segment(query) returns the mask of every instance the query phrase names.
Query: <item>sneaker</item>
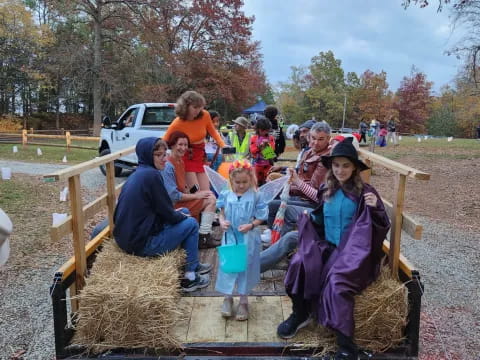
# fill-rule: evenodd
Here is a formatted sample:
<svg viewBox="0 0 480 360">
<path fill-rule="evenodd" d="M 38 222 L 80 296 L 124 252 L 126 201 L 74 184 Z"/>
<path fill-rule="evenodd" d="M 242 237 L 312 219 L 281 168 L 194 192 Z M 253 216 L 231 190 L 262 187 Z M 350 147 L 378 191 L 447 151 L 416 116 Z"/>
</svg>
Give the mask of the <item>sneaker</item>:
<svg viewBox="0 0 480 360">
<path fill-rule="evenodd" d="M 241 302 L 238 306 L 236 314 L 236 317 L 235 317 L 237 321 L 244 321 L 248 319 L 249 313 L 248 308 L 248 304 L 242 303 Z"/>
<path fill-rule="evenodd" d="M 198 245 L 199 249 L 204 249 L 213 248 L 219 246 L 221 242 L 219 240 L 215 240 L 215 239 L 211 237 L 211 234 L 199 234 L 199 236 Z"/>
<path fill-rule="evenodd" d="M 306 318 L 298 316 L 294 311 L 288 319 L 283 322 L 278 326 L 277 331 L 278 336 L 284 339 L 288 339 L 294 337 L 298 331 L 300 329 L 310 324 L 312 318 L 308 316 Z"/>
<path fill-rule="evenodd" d="M 184 292 L 192 292 L 197 290 L 203 288 L 207 287 L 210 283 L 210 279 L 208 275 L 200 275 L 196 273 L 196 276 L 194 280 L 189 280 L 185 278 L 181 280 L 181 287 Z"/>
<path fill-rule="evenodd" d="M 195 268 L 195 272 L 202 275 L 205 274 L 209 273 L 212 269 L 212 265 L 208 263 L 199 263 L 196 269 Z"/>
<path fill-rule="evenodd" d="M 227 318 L 232 316 L 233 312 L 233 298 L 231 297 L 225 297 L 222 305 L 221 312 L 222 317 L 223 317 Z"/>
</svg>

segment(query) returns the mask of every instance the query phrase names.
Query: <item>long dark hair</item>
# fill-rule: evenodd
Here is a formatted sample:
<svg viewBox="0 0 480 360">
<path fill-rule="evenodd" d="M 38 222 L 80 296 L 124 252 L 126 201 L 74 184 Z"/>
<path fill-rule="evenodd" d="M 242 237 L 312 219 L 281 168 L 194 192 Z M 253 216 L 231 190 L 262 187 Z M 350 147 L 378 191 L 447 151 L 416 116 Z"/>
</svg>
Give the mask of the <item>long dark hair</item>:
<svg viewBox="0 0 480 360">
<path fill-rule="evenodd" d="M 360 196 L 363 190 L 364 183 L 360 176 L 360 171 L 358 167 L 354 164 L 355 168 L 350 178 L 342 185 L 340 183 L 333 173 L 332 168 L 328 169 L 325 179 L 325 183 L 327 188 L 323 195 L 323 200 L 327 201 L 334 195 L 337 190 L 341 188 L 347 192 L 353 193 L 357 196 Z"/>
</svg>

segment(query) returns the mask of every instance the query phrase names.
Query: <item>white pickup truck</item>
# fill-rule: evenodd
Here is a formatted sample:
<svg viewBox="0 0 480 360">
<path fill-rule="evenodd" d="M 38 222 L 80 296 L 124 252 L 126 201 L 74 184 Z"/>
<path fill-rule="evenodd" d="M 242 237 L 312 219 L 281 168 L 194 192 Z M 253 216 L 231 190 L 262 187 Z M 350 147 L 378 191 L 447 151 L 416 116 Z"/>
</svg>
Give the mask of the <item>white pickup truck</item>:
<svg viewBox="0 0 480 360">
<path fill-rule="evenodd" d="M 100 136 L 99 155 L 104 156 L 122 149 L 135 145 L 139 139 L 152 136 L 159 137 L 163 137 L 168 127 L 175 118 L 174 103 L 143 103 L 130 106 L 119 118 L 117 121 L 112 123 L 108 117 L 103 119 Z M 134 153 L 121 158 L 115 162 L 115 175 L 120 176 L 123 169 L 134 169 L 138 162 L 137 155 Z M 105 175 L 105 166 L 99 167 Z"/>
</svg>

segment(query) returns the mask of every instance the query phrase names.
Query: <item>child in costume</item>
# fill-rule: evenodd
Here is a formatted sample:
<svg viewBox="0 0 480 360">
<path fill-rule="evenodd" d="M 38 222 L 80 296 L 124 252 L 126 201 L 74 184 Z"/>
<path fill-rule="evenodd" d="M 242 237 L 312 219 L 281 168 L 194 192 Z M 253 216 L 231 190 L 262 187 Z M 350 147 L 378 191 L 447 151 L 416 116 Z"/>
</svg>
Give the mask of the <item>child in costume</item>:
<svg viewBox="0 0 480 360">
<path fill-rule="evenodd" d="M 272 166 L 276 155 L 274 151 L 275 149 L 275 140 L 273 136 L 268 134 L 271 128 L 271 122 L 266 118 L 261 116 L 257 118 L 257 120 L 255 127 L 256 134 L 250 138 L 250 152 L 253 159 L 258 185 L 263 185 Z"/>
<path fill-rule="evenodd" d="M 292 315 L 278 326 L 277 333 L 281 338 L 291 338 L 314 318 L 321 324 L 336 331 L 338 350 L 333 359 L 357 359 L 358 350 L 354 340 L 354 295 L 358 294 L 374 281 L 378 276 L 383 255 L 382 245 L 390 225 L 383 203 L 375 189 L 361 180 L 360 172 L 369 168 L 359 158 L 351 138 L 347 138 L 333 148 L 331 156 L 322 156 L 322 163 L 328 170 L 325 183 L 319 188 L 318 195 L 319 207 L 312 212 L 310 216 L 303 214 L 298 219 L 299 238 L 298 249 L 291 261 L 285 280 L 285 286 L 287 293 L 292 300 Z"/>
<path fill-rule="evenodd" d="M 220 210 L 220 227 L 226 232 L 222 241 L 222 245 L 234 241 L 235 237 L 242 239 L 247 245 L 247 267 L 244 272 L 236 273 L 225 273 L 219 267 L 216 284 L 216 290 L 226 295 L 221 310 L 222 317 L 231 317 L 233 313 L 233 293 L 235 288 L 240 295 L 240 299 L 236 314 L 236 320 L 248 320 L 248 295 L 260 280 L 260 256 L 261 244 L 260 233 L 257 226 L 263 223 L 268 217 L 268 206 L 257 193 L 254 169 L 247 160 L 236 160 L 231 165 L 229 174 L 231 189 L 222 191 L 217 201 L 217 206 Z"/>
<path fill-rule="evenodd" d="M 218 146 L 221 148 L 225 147 L 225 143 L 214 126 L 209 113 L 203 109 L 206 103 L 204 97 L 195 91 L 187 91 L 180 96 L 176 103 L 175 112 L 177 116 L 168 128 L 163 138 L 167 143 L 171 135 L 174 131 L 180 131 L 186 133 L 189 137 L 190 147 L 183 158 L 185 166 L 187 187 L 190 189 L 195 185 L 199 186 L 200 190 L 209 190 L 209 183 L 203 167 L 206 161 L 205 140 L 207 133 L 212 136 Z"/>
</svg>

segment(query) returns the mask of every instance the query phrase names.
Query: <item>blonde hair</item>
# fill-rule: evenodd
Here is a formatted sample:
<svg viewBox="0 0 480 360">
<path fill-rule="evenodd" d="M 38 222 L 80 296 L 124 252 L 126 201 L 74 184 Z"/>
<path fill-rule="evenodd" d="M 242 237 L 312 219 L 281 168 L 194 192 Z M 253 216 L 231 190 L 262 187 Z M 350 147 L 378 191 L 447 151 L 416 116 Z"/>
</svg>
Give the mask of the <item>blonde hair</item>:
<svg viewBox="0 0 480 360">
<path fill-rule="evenodd" d="M 253 167 L 249 168 L 240 167 L 232 169 L 229 172 L 229 177 L 230 185 L 233 191 L 235 191 L 233 184 L 233 180 L 235 176 L 242 173 L 246 173 L 249 176 L 250 180 L 250 187 L 254 189 L 256 192 L 257 188 L 257 181 L 254 169 Z"/>
<path fill-rule="evenodd" d="M 175 113 L 180 119 L 185 119 L 188 113 L 188 108 L 191 104 L 196 107 L 203 106 L 207 105 L 205 99 L 202 95 L 195 91 L 186 91 L 178 98 L 176 104 L 175 109 Z M 199 117 L 203 112 L 201 110 Z"/>
<path fill-rule="evenodd" d="M 327 189 L 323 195 L 323 200 L 328 201 L 335 193 L 339 188 L 341 188 L 348 192 L 354 193 L 355 195 L 360 196 L 363 190 L 363 186 L 364 184 L 360 176 L 360 171 L 358 167 L 354 164 L 355 168 L 351 176 L 342 186 L 336 177 L 335 177 L 331 168 L 329 168 L 326 174 L 325 178 L 325 182 Z"/>
</svg>

